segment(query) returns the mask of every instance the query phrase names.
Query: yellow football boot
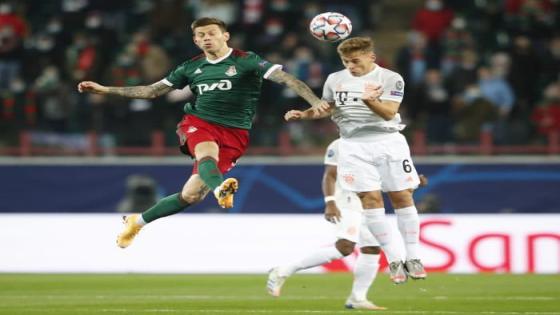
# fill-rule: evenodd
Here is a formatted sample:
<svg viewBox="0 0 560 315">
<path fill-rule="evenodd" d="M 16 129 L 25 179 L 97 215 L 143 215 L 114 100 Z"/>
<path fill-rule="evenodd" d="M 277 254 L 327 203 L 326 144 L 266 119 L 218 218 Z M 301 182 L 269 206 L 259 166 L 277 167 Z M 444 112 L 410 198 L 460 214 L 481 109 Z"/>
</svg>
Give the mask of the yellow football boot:
<svg viewBox="0 0 560 315">
<path fill-rule="evenodd" d="M 123 217 L 124 229 L 121 234 L 118 235 L 117 240 L 117 245 L 122 248 L 128 247 L 132 242 L 135 237 L 139 232 L 143 226 L 137 223 L 139 214 L 133 214 Z"/>
<path fill-rule="evenodd" d="M 229 178 L 224 180 L 220 186 L 213 192 L 217 200 L 219 205 L 223 208 L 232 208 L 234 203 L 234 199 L 233 198 L 238 189 L 238 183 L 237 179 L 233 178 Z"/>
</svg>

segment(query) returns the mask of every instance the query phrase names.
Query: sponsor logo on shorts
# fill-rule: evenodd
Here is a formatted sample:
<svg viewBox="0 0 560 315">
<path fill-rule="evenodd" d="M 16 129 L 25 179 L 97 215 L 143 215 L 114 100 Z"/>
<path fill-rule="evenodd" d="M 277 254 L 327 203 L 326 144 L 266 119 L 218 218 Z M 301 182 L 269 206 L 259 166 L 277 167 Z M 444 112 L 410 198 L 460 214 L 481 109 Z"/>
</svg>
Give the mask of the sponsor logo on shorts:
<svg viewBox="0 0 560 315">
<path fill-rule="evenodd" d="M 396 91 L 392 91 L 391 90 L 390 95 L 395 96 L 403 96 L 403 92 Z"/>
<path fill-rule="evenodd" d="M 187 133 L 192 133 L 197 131 L 198 129 L 196 127 L 192 126 L 190 126 L 187 131 Z"/>
<path fill-rule="evenodd" d="M 354 175 L 352 174 L 345 174 L 342 176 L 344 181 L 348 184 L 352 184 L 354 181 Z"/>
</svg>

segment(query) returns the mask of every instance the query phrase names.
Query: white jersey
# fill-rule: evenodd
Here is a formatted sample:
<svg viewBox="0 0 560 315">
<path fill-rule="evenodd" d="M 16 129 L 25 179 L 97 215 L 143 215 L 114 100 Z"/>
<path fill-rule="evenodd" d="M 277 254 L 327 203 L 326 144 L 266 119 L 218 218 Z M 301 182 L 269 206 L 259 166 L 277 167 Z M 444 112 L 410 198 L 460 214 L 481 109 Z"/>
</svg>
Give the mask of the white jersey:
<svg viewBox="0 0 560 315">
<path fill-rule="evenodd" d="M 332 120 L 337 124 L 342 138 L 360 137 L 365 135 L 391 133 L 404 129 L 405 125 L 401 124 L 401 119 L 398 112 L 393 119 L 387 121 L 369 109 L 362 99 L 362 95 L 364 91 L 366 83 L 381 85 L 383 90 L 380 99 L 401 102 L 404 94 L 404 82 L 402 77 L 397 73 L 382 67 L 376 64 L 374 70 L 362 76 L 358 77 L 353 76 L 347 69 L 330 74 L 325 82 L 322 97 L 324 101 L 336 103 L 336 107 L 332 115 Z"/>
<path fill-rule="evenodd" d="M 339 181 L 337 179 L 335 187 L 335 203 L 339 209 L 358 209 L 361 211 L 362 207 L 361 202 L 358 196 L 353 192 L 343 189 Z M 328 147 L 325 154 L 324 159 L 324 165 L 330 165 L 337 166 L 339 154 L 338 147 L 339 140 L 337 139 L 332 142 Z"/>
</svg>

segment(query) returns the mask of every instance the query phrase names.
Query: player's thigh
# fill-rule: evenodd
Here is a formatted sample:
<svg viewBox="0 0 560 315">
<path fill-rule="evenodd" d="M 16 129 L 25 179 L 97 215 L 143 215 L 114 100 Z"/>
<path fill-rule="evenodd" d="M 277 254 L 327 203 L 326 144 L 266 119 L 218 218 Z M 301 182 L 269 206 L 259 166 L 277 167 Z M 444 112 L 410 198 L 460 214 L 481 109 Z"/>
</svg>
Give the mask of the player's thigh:
<svg viewBox="0 0 560 315">
<path fill-rule="evenodd" d="M 355 243 L 357 243 L 359 239 L 361 222 L 362 218 L 361 209 L 350 209 L 340 208 L 341 218 L 339 222 L 335 224 L 335 235 L 337 239 L 345 239 Z"/>
<path fill-rule="evenodd" d="M 357 193 L 357 195 L 360 199 L 361 203 L 363 209 L 373 209 L 384 208 L 384 202 L 382 194 L 380 190 L 376 190 L 374 191 L 361 192 Z"/>
<path fill-rule="evenodd" d="M 413 194 L 414 189 L 405 189 L 407 190 L 395 191 L 391 191 L 387 193 L 393 207 L 393 208 L 398 209 L 407 207 L 412 206 L 414 205 Z"/>
<path fill-rule="evenodd" d="M 242 156 L 242 152 L 236 148 L 226 147 L 222 147 L 220 150 L 219 156 L 218 167 L 220 171 L 224 174 L 228 172 L 235 166 L 238 159 Z"/>
<path fill-rule="evenodd" d="M 223 174 L 231 170 L 235 165 L 237 161 L 245 152 L 248 146 L 249 140 L 249 135 L 248 130 L 236 128 L 223 128 L 220 130 L 221 138 L 218 167 Z"/>
<path fill-rule="evenodd" d="M 381 177 L 376 166 L 372 163 L 373 158 L 372 154 L 365 144 L 351 141 L 340 140 L 339 145 L 339 156 L 337 170 L 337 180 L 345 190 L 356 192 L 373 191 L 381 189 Z"/>
<path fill-rule="evenodd" d="M 206 140 L 197 143 L 193 146 L 194 148 L 194 152 L 196 160 L 200 160 L 206 157 L 211 157 L 216 160 L 219 160 L 219 156 L 220 150 L 217 143 L 215 141 L 211 140 Z"/>
<path fill-rule="evenodd" d="M 203 181 L 198 174 L 192 174 L 183 187 L 181 194 L 182 198 L 190 204 L 194 204 L 199 202 L 203 200 L 206 196 L 210 190 L 210 189 Z"/>
<path fill-rule="evenodd" d="M 181 150 L 184 153 L 194 157 L 198 160 L 204 157 L 209 156 L 215 159 L 219 158 L 218 154 L 219 150 L 220 139 L 219 130 L 220 126 L 215 125 L 196 117 L 192 115 L 185 115 L 182 120 L 177 126 L 177 133 L 179 139 Z"/>
<path fill-rule="evenodd" d="M 382 179 L 382 190 L 386 192 L 395 191 L 401 191 L 409 189 L 416 189 L 420 182 L 418 175 L 411 157 L 409 148 L 405 138 L 402 136 L 392 140 L 387 144 L 387 157 L 383 162 L 379 164 L 378 169 Z"/>
</svg>

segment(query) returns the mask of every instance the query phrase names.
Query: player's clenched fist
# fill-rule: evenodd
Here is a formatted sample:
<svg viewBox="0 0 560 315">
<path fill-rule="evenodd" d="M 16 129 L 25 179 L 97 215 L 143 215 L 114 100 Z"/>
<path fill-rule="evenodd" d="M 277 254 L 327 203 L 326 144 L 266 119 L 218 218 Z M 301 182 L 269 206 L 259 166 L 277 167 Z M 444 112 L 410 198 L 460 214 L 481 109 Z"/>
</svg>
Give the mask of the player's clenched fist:
<svg viewBox="0 0 560 315">
<path fill-rule="evenodd" d="M 83 81 L 78 84 L 78 90 L 80 93 L 87 92 L 92 93 L 101 94 L 106 92 L 106 87 L 99 84 L 95 82 L 89 81 Z"/>
</svg>

